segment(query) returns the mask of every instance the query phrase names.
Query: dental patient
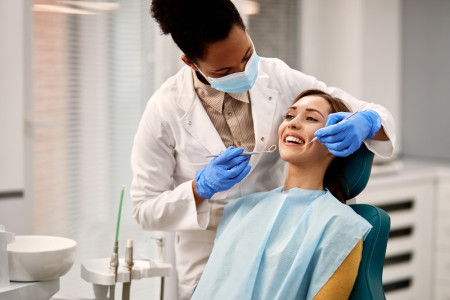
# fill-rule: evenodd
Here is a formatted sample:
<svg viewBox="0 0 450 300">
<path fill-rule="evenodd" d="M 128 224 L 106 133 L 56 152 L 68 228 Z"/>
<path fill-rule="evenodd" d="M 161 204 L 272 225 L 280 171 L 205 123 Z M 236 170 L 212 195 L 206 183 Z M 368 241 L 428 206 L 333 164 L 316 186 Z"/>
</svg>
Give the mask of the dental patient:
<svg viewBox="0 0 450 300">
<path fill-rule="evenodd" d="M 256 193 L 242 197 L 226 205 L 217 232 L 214 248 L 194 293 L 192 299 L 269 299 L 348 299 L 357 275 L 362 252 L 362 242 L 371 229 L 371 225 L 343 203 L 340 174 L 347 158 L 334 157 L 319 141 L 308 144 L 314 137 L 314 132 L 325 126 L 330 113 L 349 110 L 342 101 L 318 90 L 306 90 L 298 96 L 288 110 L 278 132 L 280 156 L 288 165 L 284 186 L 268 192 Z"/>
</svg>

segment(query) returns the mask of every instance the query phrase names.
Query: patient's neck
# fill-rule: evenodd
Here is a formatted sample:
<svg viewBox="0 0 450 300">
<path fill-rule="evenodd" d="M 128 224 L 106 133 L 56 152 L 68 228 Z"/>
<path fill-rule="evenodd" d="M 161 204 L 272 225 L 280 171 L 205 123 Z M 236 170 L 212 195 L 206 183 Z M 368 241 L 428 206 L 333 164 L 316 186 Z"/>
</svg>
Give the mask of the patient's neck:
<svg viewBox="0 0 450 300">
<path fill-rule="evenodd" d="M 289 163 L 288 168 L 283 189 L 286 191 L 295 187 L 304 189 L 313 190 L 323 190 L 323 180 L 326 170 L 328 166 L 313 165 L 303 166 L 299 166 Z"/>
</svg>

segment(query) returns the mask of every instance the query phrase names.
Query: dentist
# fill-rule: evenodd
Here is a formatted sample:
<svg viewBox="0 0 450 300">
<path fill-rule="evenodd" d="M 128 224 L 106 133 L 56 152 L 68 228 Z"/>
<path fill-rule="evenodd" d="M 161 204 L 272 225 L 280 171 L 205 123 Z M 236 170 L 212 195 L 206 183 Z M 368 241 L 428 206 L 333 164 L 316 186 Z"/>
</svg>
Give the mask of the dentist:
<svg viewBox="0 0 450 300">
<path fill-rule="evenodd" d="M 133 172 L 131 191 L 134 217 L 144 230 L 176 231 L 175 247 L 180 299 L 189 299 L 200 277 L 212 249 L 217 227 L 225 205 L 238 197 L 256 192 L 271 190 L 283 184 L 285 165 L 278 152 L 247 156 L 238 155 L 245 151 L 264 151 L 278 142 L 277 130 L 287 109 L 298 94 L 307 89 L 319 89 L 341 99 L 354 111 L 360 111 L 351 118 L 340 123 L 347 113 L 339 113 L 329 116 L 326 127 L 315 132 L 321 142 L 336 156 L 347 156 L 356 150 L 364 142 L 370 150 L 382 157 L 389 157 L 393 154 L 395 139 L 393 118 L 383 106 L 358 100 L 340 89 L 329 87 L 315 78 L 292 69 L 279 59 L 259 57 L 256 49 L 237 10 L 230 0 L 152 0 L 151 13 L 160 26 L 162 33 L 171 35 L 174 41 L 184 53 L 180 59 L 187 65 L 162 85 L 150 99 L 140 122 L 134 141 L 131 161 Z M 221 153 L 218 157 L 211 159 L 205 156 Z"/>
</svg>

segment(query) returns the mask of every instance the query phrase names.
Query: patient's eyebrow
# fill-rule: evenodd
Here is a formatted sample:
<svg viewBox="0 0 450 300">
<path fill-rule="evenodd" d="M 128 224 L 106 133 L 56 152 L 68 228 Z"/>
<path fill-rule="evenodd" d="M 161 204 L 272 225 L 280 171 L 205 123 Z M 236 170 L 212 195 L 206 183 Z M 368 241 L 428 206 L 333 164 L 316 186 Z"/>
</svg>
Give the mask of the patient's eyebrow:
<svg viewBox="0 0 450 300">
<path fill-rule="evenodd" d="M 316 112 L 322 116 L 322 118 L 325 118 L 323 114 L 318 110 L 313 108 L 306 108 L 305 111 L 310 112 Z M 292 110 L 296 111 L 297 110 L 297 106 L 292 106 L 290 107 L 289 107 L 287 111 Z"/>
<path fill-rule="evenodd" d="M 324 117 L 324 116 L 319 110 L 312 108 L 306 108 L 305 110 L 309 112 L 315 112 L 319 113 L 322 117 L 323 119 Z"/>
</svg>

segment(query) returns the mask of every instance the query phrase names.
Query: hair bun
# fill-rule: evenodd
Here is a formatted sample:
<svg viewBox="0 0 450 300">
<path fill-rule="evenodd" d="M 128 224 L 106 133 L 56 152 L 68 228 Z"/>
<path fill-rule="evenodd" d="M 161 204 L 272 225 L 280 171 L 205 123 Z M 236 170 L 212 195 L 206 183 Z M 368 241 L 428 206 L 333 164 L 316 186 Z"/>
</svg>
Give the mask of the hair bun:
<svg viewBox="0 0 450 300">
<path fill-rule="evenodd" d="M 164 34 L 168 34 L 174 31 L 185 29 L 194 23 L 198 23 L 204 18 L 208 19 L 208 15 L 216 11 L 215 8 L 218 8 L 219 3 L 224 1 L 218 0 L 152 0 L 151 8 L 150 11 L 153 18 L 159 23 L 161 30 Z"/>
<path fill-rule="evenodd" d="M 182 10 L 183 2 L 188 2 L 190 1 L 174 0 L 152 0 L 150 11 L 152 16 L 158 23 L 160 27 L 163 34 L 167 34 L 171 33 L 173 26 L 177 26 L 177 20 L 180 20 L 180 16 L 182 16 Z"/>
<path fill-rule="evenodd" d="M 237 25 L 244 29 L 246 28 L 239 13 L 231 0 L 152 0 L 150 11 L 151 15 L 158 23 L 163 34 L 170 34 L 177 45 L 189 58 L 194 59 L 202 56 L 206 45 L 213 42 L 225 39 L 228 35 L 233 25 Z"/>
</svg>

